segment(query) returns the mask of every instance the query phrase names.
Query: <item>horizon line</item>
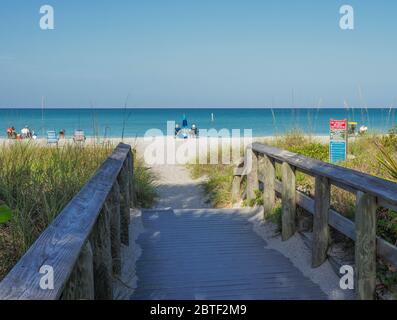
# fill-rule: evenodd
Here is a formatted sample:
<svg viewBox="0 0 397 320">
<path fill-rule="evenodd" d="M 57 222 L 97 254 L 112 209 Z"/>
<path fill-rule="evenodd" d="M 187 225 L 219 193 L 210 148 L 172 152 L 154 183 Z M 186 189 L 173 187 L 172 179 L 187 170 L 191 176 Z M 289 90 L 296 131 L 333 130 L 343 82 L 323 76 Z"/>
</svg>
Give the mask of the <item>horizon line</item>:
<svg viewBox="0 0 397 320">
<path fill-rule="evenodd" d="M 287 106 L 269 107 L 265 106 L 261 107 L 249 106 L 242 107 L 236 106 L 228 107 L 224 106 L 210 107 L 180 107 L 182 106 L 168 107 L 155 106 L 147 107 L 129 107 L 119 106 L 115 107 L 103 106 L 92 107 L 88 106 L 76 107 L 61 107 L 53 106 L 49 107 L 33 106 L 27 106 L 23 107 L 0 107 L 0 110 L 23 109 L 44 109 L 48 110 L 65 109 L 84 109 L 88 110 L 97 109 L 140 109 L 138 110 L 147 109 L 196 109 L 200 110 L 213 109 L 348 109 L 346 110 L 353 109 L 397 109 L 395 106 L 389 107 L 372 106 L 364 107 L 355 106 L 347 108 L 343 106 L 323 106 L 319 107 L 299 106 Z"/>
</svg>

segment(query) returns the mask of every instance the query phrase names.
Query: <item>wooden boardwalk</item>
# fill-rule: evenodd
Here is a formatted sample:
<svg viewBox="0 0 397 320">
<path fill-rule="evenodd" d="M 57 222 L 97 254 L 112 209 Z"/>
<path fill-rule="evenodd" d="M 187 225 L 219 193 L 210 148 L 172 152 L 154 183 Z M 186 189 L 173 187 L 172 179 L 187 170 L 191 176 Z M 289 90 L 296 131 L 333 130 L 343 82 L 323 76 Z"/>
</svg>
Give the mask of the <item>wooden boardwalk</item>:
<svg viewBox="0 0 397 320">
<path fill-rule="evenodd" d="M 271 300 L 288 299 L 326 299 L 327 297 L 317 285 L 303 275 L 290 261 L 277 251 L 266 248 L 266 242 L 253 231 L 253 227 L 246 217 L 254 214 L 243 210 L 208 209 L 196 210 L 162 210 L 143 210 L 142 217 L 144 231 L 137 240 L 142 249 L 142 254 L 137 263 L 138 286 L 131 299 L 182 299 L 186 300 L 207 299 L 223 299 L 238 300 L 245 299 L 258 300 L 267 299 Z"/>
</svg>

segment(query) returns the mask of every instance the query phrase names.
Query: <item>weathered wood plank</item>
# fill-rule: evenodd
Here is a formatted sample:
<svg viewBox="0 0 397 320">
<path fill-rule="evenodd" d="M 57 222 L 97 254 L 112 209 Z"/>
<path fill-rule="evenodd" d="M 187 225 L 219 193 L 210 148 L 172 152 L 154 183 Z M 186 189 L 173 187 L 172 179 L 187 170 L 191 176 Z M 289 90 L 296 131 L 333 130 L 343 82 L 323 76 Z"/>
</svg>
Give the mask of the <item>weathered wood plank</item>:
<svg viewBox="0 0 397 320">
<path fill-rule="evenodd" d="M 315 211 L 313 223 L 313 235 L 312 258 L 312 266 L 315 268 L 320 266 L 326 261 L 328 248 L 330 239 L 329 228 L 329 218 L 330 200 L 330 186 L 329 179 L 324 177 L 316 177 L 315 186 Z"/>
<path fill-rule="evenodd" d="M 364 192 L 383 199 L 392 204 L 397 205 L 397 184 L 383 179 L 350 169 L 342 167 L 316 160 L 290 152 L 258 143 L 254 143 L 252 146 L 253 150 L 260 154 L 265 154 L 272 158 L 282 162 L 284 161 L 300 170 L 307 172 L 315 176 L 323 176 L 329 178 L 332 184 L 348 186 L 352 190 L 356 190 Z"/>
<path fill-rule="evenodd" d="M 54 220 L 51 224 L 39 237 L 0 284 L 0 299 L 29 299 L 46 300 L 59 299 L 79 257 L 80 253 L 90 234 L 107 197 L 120 171 L 124 161 L 130 149 L 130 145 L 119 144 L 112 154 L 101 166 L 93 177 L 68 204 Z M 43 265 L 49 265 L 53 267 L 54 273 L 54 290 L 42 290 L 38 284 L 42 275 L 38 272 Z"/>
<path fill-rule="evenodd" d="M 233 177 L 232 186 L 232 203 L 237 203 L 239 200 L 240 202 L 240 192 L 241 180 L 242 180 L 241 176 L 235 176 Z"/>
<path fill-rule="evenodd" d="M 294 235 L 296 228 L 295 222 L 296 216 L 296 182 L 295 171 L 293 167 L 286 162 L 282 163 L 282 240 L 285 241 L 292 237 Z"/>
<path fill-rule="evenodd" d="M 241 167 L 237 168 L 235 168 L 234 171 L 234 176 L 241 176 L 245 175 L 245 171 L 243 167 L 239 168 Z"/>
<path fill-rule="evenodd" d="M 128 162 L 126 161 L 123 166 L 118 177 L 118 181 L 120 188 L 120 211 L 121 217 L 120 221 L 121 225 L 121 242 L 125 245 L 129 246 L 129 235 L 130 213 L 130 183 L 128 166 Z"/>
<path fill-rule="evenodd" d="M 97 300 L 111 300 L 113 297 L 112 270 L 111 240 L 110 227 L 110 214 L 109 209 L 105 203 L 101 213 L 98 218 L 95 226 L 90 236 L 90 241 L 93 251 L 93 270 L 94 276 L 95 298 Z"/>
<path fill-rule="evenodd" d="M 361 300 L 370 300 L 374 299 L 376 282 L 376 208 L 377 210 L 376 198 L 368 194 L 360 192 L 357 195 L 357 199 L 355 221 L 356 227 L 355 260 L 356 290 L 357 298 Z"/>
<path fill-rule="evenodd" d="M 93 254 L 91 246 L 88 240 L 83 247 L 80 256 L 68 281 L 62 294 L 62 300 L 93 300 L 95 297 L 94 280 L 93 273 Z"/>
<path fill-rule="evenodd" d="M 255 191 L 259 189 L 258 172 L 258 159 L 256 154 L 255 153 L 251 148 L 247 148 L 246 155 L 245 165 L 245 169 L 247 172 L 247 199 L 250 200 L 255 199 L 256 196 Z"/>
<path fill-rule="evenodd" d="M 122 267 L 121 260 L 121 245 L 120 212 L 120 189 L 117 181 L 115 181 L 106 203 L 109 209 L 111 217 L 110 223 L 111 239 L 111 247 L 112 259 L 113 273 L 120 276 Z"/>
<path fill-rule="evenodd" d="M 267 247 L 265 241 L 255 233 L 247 223 L 247 219 L 258 214 L 262 209 L 213 209 L 191 210 L 142 210 L 142 219 L 146 229 L 137 240 L 143 250 L 136 271 L 140 282 L 131 299 L 183 299 L 187 300 L 202 299 L 257 300 L 282 299 L 326 299 L 326 296 L 319 287 L 301 273 L 288 259 L 278 252 Z M 161 241 L 157 238 L 161 234 Z M 214 226 L 216 220 L 218 225 Z"/>
<path fill-rule="evenodd" d="M 355 242 L 356 236 L 355 226 L 354 222 L 343 216 L 335 210 L 331 209 L 329 211 L 329 225 L 337 230 Z M 381 257 L 384 261 L 393 265 L 397 267 L 397 247 L 378 237 L 377 238 L 377 255 Z M 314 215 L 315 209 L 315 202 L 313 199 L 299 191 L 296 191 L 296 201 L 298 206 L 306 210 L 310 214 Z M 276 194 L 277 196 L 281 197 L 281 193 L 282 187 L 281 182 L 276 180 L 275 182 Z"/>
<path fill-rule="evenodd" d="M 276 180 L 275 171 L 275 164 L 273 160 L 265 155 L 264 154 L 259 162 L 259 170 L 261 171 L 264 178 L 263 202 L 264 210 L 264 219 L 267 215 L 271 214 L 275 206 L 276 195 L 275 192 L 275 178 Z"/>
<path fill-rule="evenodd" d="M 129 174 L 129 179 L 130 199 L 130 207 L 133 208 L 136 202 L 135 196 L 134 185 L 134 156 L 132 152 L 133 151 L 130 151 L 127 157 L 128 168 Z"/>
</svg>

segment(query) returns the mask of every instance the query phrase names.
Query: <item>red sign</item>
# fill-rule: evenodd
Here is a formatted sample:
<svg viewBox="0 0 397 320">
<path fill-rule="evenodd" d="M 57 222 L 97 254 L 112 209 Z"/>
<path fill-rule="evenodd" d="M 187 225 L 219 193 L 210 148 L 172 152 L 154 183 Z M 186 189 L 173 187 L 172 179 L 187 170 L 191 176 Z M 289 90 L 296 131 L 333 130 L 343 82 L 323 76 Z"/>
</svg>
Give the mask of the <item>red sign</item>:
<svg viewBox="0 0 397 320">
<path fill-rule="evenodd" d="M 347 120 L 330 120 L 330 129 L 333 130 L 347 130 Z"/>
</svg>

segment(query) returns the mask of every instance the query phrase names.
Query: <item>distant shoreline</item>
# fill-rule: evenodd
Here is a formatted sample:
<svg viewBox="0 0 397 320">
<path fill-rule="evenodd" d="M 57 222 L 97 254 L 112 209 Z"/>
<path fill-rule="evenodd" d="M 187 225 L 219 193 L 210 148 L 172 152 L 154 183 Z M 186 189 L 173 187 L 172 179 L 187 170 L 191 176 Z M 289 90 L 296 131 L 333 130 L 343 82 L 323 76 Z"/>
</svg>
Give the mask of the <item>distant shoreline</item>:
<svg viewBox="0 0 397 320">
<path fill-rule="evenodd" d="M 285 106 L 277 107 L 266 107 L 261 106 L 255 107 L 256 106 L 244 107 L 239 106 L 225 107 L 164 107 L 159 106 L 147 107 L 103 107 L 101 106 L 92 108 L 88 106 L 84 106 L 82 107 L 45 107 L 44 110 L 96 110 L 112 109 L 125 110 L 123 109 L 132 110 L 161 109 L 168 110 L 208 110 L 243 109 L 251 110 L 256 109 L 264 109 L 268 110 L 273 109 L 296 109 L 305 110 L 309 109 L 313 110 L 322 109 L 336 109 L 345 110 L 345 107 L 337 106 L 336 107 L 330 106 L 317 108 L 317 107 L 302 106 L 298 107 L 289 107 Z M 0 110 L 43 110 L 40 106 L 35 106 L 33 107 L 0 107 Z M 371 109 L 397 110 L 397 107 L 376 107 L 378 106 L 362 107 L 355 106 L 348 109 L 360 110 Z"/>
<path fill-rule="evenodd" d="M 99 138 L 88 137 L 84 144 L 91 145 L 101 143 L 104 141 L 115 145 L 121 142 L 139 147 L 146 146 L 153 142 L 154 140 L 168 142 L 175 142 L 176 145 L 189 144 L 194 145 L 192 144 L 200 143 L 204 141 L 213 142 L 217 140 L 220 142 L 230 141 L 232 145 L 245 142 L 243 137 L 239 138 L 233 137 L 229 138 L 211 137 L 203 137 L 183 139 L 179 138 L 175 138 L 172 136 L 160 136 L 156 137 L 126 137 L 123 139 L 114 137 L 105 139 Z M 19 141 L 12 139 L 0 138 L 0 145 L 12 143 L 30 143 L 42 145 L 47 144 L 47 138 L 42 138 L 27 140 L 27 139 Z M 283 135 L 276 136 L 270 136 L 252 137 L 252 142 L 271 142 L 278 138 L 283 137 Z M 310 135 L 303 135 L 306 137 L 320 143 L 329 143 L 329 136 L 323 135 L 318 135 L 314 136 Z M 59 139 L 59 145 L 73 144 L 74 143 L 72 138 Z"/>
<path fill-rule="evenodd" d="M 6 138 L 6 129 L 13 126 L 18 133 L 23 128 L 27 126 L 39 136 L 45 139 L 47 130 L 59 133 L 62 129 L 70 139 L 75 130 L 83 130 L 86 136 L 96 136 L 113 138 L 126 137 L 144 137 L 149 130 L 161 132 L 157 134 L 172 135 L 176 124 L 181 126 L 182 120 L 187 120 L 189 129 L 194 123 L 203 134 L 205 130 L 226 130 L 230 132 L 239 130 L 241 136 L 245 130 L 252 130 L 252 135 L 258 138 L 267 136 L 280 135 L 294 131 L 299 131 L 303 134 L 315 136 L 325 136 L 329 134 L 329 125 L 331 119 L 355 121 L 358 127 L 364 125 L 372 132 L 386 133 L 397 124 L 397 109 L 365 109 L 361 109 L 325 108 L 225 108 L 216 109 L 198 108 L 175 109 L 167 108 L 124 108 L 69 109 L 46 109 L 32 108 L 28 109 L 0 109 L 0 137 Z"/>
</svg>

